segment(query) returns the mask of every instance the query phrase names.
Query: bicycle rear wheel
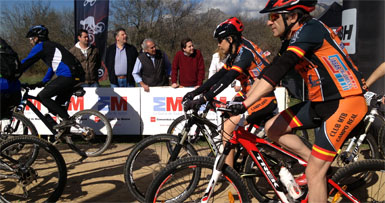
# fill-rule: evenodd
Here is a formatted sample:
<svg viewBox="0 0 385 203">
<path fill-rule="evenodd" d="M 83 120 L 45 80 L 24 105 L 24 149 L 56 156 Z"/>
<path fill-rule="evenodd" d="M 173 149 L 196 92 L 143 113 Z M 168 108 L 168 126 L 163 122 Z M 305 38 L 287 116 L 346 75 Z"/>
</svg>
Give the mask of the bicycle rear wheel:
<svg viewBox="0 0 385 203">
<path fill-rule="evenodd" d="M 148 186 L 153 180 L 160 171 L 167 165 L 172 152 L 169 150 L 168 145 L 170 145 L 172 150 L 179 141 L 179 138 L 175 136 L 166 134 L 161 134 L 148 137 L 137 143 L 130 153 L 128 157 L 124 167 L 124 171 L 125 183 L 129 190 L 136 199 L 143 202 L 146 200 L 144 196 Z M 196 150 L 189 143 L 185 142 L 185 143 L 178 155 L 178 159 L 184 157 L 192 156 L 196 156 L 197 154 Z"/>
<path fill-rule="evenodd" d="M 67 178 L 67 169 L 63 158 L 57 149 L 51 144 L 41 139 L 30 136 L 18 136 L 4 141 L 0 146 L 0 185 L 1 195 L 9 201 L 38 202 L 53 202 L 58 200 L 64 189 Z M 8 153 L 8 149 L 20 144 L 24 147 L 15 153 Z M 34 156 L 30 153 L 35 150 L 39 150 Z M 30 157 L 35 156 L 34 159 Z"/>
<path fill-rule="evenodd" d="M 79 150 L 87 156 L 97 156 L 103 153 L 109 146 L 111 142 L 112 138 L 112 128 L 110 123 L 108 119 L 101 113 L 95 110 L 91 109 L 86 109 L 88 110 L 83 110 L 76 113 L 70 118 L 76 122 L 76 124 L 69 128 L 69 132 L 67 138 L 67 142 L 71 148 L 75 147 L 74 151 Z"/>
<path fill-rule="evenodd" d="M 345 191 L 347 191 L 355 197 L 362 202 L 385 202 L 385 160 L 375 159 L 369 159 L 367 160 L 363 160 L 352 163 L 343 168 L 339 169 L 332 177 L 332 180 L 336 182 L 340 187 L 346 187 Z M 337 203 L 338 202 L 345 202 L 349 200 L 344 196 L 338 197 L 335 192 L 331 192 L 332 196 L 329 200 L 335 199 Z"/>
<path fill-rule="evenodd" d="M 166 202 L 196 202 L 204 196 L 205 190 L 212 176 L 215 159 L 210 157 L 187 157 L 171 163 L 163 170 L 162 170 L 149 187 L 146 194 L 146 202 L 153 202 L 157 201 Z M 208 202 L 250 202 L 248 191 L 239 174 L 232 168 L 226 165 L 223 167 L 223 178 L 220 178 L 213 189 L 213 193 Z M 195 172 L 197 169 L 201 170 L 198 177 Z"/>
</svg>

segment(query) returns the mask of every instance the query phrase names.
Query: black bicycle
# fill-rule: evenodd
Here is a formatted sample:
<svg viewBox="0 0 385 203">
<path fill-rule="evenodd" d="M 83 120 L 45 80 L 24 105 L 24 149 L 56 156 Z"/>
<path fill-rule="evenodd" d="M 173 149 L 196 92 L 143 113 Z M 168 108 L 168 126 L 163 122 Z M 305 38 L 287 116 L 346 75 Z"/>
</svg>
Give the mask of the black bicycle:
<svg viewBox="0 0 385 203">
<path fill-rule="evenodd" d="M 46 141 L 33 136 L 27 136 L 14 136 L 0 143 L 0 202 L 35 202 L 39 201 L 50 202 L 55 202 L 62 194 L 66 184 L 67 178 L 67 170 L 65 161 L 59 151 L 51 144 Z M 19 148 L 20 144 L 24 147 Z"/>
<path fill-rule="evenodd" d="M 52 128 L 60 122 L 59 116 L 53 117 L 50 113 L 43 115 L 39 109 L 30 101 L 33 100 L 40 101 L 38 97 L 30 95 L 28 91 L 37 87 L 34 85 L 22 84 L 23 93 L 20 105 L 16 108 L 16 112 L 23 113 L 27 106 L 34 112 L 50 131 L 55 139 L 47 139 L 47 141 L 51 141 L 51 143 L 55 144 L 59 142 L 66 142 L 71 149 L 80 155 L 83 159 L 89 156 L 97 156 L 103 153 L 107 149 L 111 142 L 112 138 L 112 128 L 108 119 L 101 113 L 92 109 L 87 109 L 79 111 L 69 118 L 75 122 L 73 126 L 56 129 Z M 83 88 L 79 87 L 74 88 L 73 95 L 79 97 L 84 96 L 85 92 Z M 65 103 L 65 108 L 68 109 L 70 102 L 70 100 Z"/>
</svg>

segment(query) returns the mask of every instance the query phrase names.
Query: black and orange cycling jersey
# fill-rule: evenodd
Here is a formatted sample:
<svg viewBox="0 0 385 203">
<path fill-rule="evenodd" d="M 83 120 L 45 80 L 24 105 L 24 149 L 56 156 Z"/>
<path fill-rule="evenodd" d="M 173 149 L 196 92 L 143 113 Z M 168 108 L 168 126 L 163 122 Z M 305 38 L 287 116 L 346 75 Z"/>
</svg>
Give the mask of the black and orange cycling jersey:
<svg viewBox="0 0 385 203">
<path fill-rule="evenodd" d="M 201 86 L 195 90 L 195 94 L 199 94 L 205 91 L 207 91 L 204 95 L 207 101 L 211 99 L 221 92 L 236 79 L 240 80 L 243 87 L 245 88 L 252 83 L 252 82 L 262 71 L 269 63 L 262 51 L 257 45 L 243 37 L 242 38 L 242 42 L 239 46 L 233 60 L 228 59 L 226 63 L 223 68 L 211 77 Z"/>
<path fill-rule="evenodd" d="M 308 90 L 308 100 L 317 102 L 326 101 L 343 98 L 354 95 L 359 95 L 363 93 L 362 76 L 358 71 L 357 67 L 353 63 L 348 54 L 341 41 L 334 32 L 320 21 L 315 19 L 311 19 L 294 31 L 286 52 L 283 53 L 281 57 L 285 57 L 285 63 L 281 65 L 272 66 L 272 70 L 266 71 L 262 77 L 268 82 L 274 85 L 285 75 L 287 71 L 295 65 L 296 71 L 301 75 L 304 80 Z"/>
</svg>

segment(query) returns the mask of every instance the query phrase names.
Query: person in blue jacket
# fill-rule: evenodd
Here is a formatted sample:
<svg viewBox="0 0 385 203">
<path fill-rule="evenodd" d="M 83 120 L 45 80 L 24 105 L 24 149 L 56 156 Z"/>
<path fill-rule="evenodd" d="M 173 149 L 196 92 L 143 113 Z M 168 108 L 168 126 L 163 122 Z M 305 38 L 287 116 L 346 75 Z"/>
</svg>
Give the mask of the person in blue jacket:
<svg viewBox="0 0 385 203">
<path fill-rule="evenodd" d="M 33 47 L 27 57 L 21 61 L 22 71 L 24 71 L 41 59 L 48 67 L 46 74 L 38 86 L 45 86 L 43 90 L 41 90 L 37 96 L 53 115 L 60 115 L 58 116 L 64 120 L 59 124 L 53 127 L 57 129 L 74 124 L 69 119 L 69 115 L 66 109 L 62 105 L 69 100 L 72 95 L 73 90 L 75 86 L 84 81 L 84 71 L 79 61 L 66 49 L 61 45 L 55 42 L 49 40 L 48 36 L 49 30 L 43 25 L 37 25 L 30 28 L 26 35 Z M 55 74 L 57 77 L 50 81 Z M 51 98 L 56 96 L 55 101 Z"/>
</svg>

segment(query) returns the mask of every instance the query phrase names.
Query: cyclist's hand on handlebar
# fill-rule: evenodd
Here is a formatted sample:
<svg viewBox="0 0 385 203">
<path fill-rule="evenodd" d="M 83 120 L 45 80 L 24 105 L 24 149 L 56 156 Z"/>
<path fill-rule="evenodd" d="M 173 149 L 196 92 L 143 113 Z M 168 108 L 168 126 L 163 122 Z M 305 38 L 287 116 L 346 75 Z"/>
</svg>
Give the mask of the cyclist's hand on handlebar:
<svg viewBox="0 0 385 203">
<path fill-rule="evenodd" d="M 183 97 L 182 101 L 184 102 L 188 101 L 192 101 L 194 99 L 195 95 L 193 92 L 189 92 Z"/>
<path fill-rule="evenodd" d="M 247 109 L 243 102 L 237 102 L 231 101 L 227 104 L 227 108 L 231 110 L 233 115 L 243 114 Z"/>
<path fill-rule="evenodd" d="M 186 111 L 191 109 L 195 110 L 199 109 L 200 106 L 206 102 L 204 98 L 202 96 L 200 99 L 192 100 L 188 100 L 184 102 L 183 103 L 185 112 Z"/>
</svg>

